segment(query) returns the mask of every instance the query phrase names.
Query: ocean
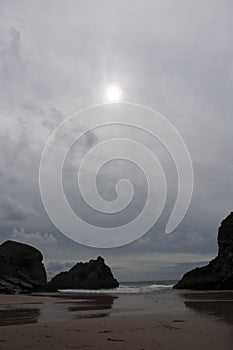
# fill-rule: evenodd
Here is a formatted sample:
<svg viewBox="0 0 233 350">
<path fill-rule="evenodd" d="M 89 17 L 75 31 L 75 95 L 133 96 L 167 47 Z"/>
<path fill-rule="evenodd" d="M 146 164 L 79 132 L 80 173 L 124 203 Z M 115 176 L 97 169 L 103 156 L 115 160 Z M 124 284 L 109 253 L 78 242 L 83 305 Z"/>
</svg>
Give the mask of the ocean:
<svg viewBox="0 0 233 350">
<path fill-rule="evenodd" d="M 177 281 L 171 280 L 167 280 L 165 281 L 147 281 L 125 282 L 120 282 L 120 284 L 118 288 L 109 289 L 89 290 L 77 289 L 73 289 L 59 290 L 60 292 L 71 293 L 92 293 L 125 294 L 148 294 L 155 293 L 159 291 L 166 291 L 171 290 L 174 285 Z"/>
</svg>

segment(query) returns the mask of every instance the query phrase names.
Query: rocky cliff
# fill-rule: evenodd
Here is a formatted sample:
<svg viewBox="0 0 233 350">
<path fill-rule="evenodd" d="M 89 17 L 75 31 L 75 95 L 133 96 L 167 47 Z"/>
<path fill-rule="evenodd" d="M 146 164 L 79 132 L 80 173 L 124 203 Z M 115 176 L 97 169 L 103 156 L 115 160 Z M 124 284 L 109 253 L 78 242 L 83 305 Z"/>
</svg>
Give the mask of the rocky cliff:
<svg viewBox="0 0 233 350">
<path fill-rule="evenodd" d="M 99 257 L 95 260 L 91 260 L 86 263 L 78 263 L 68 271 L 60 273 L 53 278 L 47 285 L 47 289 L 50 291 L 56 291 L 59 289 L 106 289 L 118 287 L 119 284 L 115 278 L 114 278 L 110 269 L 105 263 L 103 257 Z"/>
<path fill-rule="evenodd" d="M 31 246 L 25 244 L 12 241 L 9 240 L 0 245 L 0 293 L 19 293 L 40 290 L 41 286 L 45 285 L 46 281 L 46 274 L 44 266 L 42 262 L 43 257 L 39 250 Z"/>
<path fill-rule="evenodd" d="M 233 211 L 226 219 L 222 221 L 221 225 L 218 232 L 218 246 L 219 248 L 217 257 L 212 260 L 208 265 L 200 268 L 197 268 L 185 274 L 181 280 L 173 288 L 180 289 L 207 290 L 213 290 L 223 289 L 228 290 L 233 289 Z"/>
</svg>

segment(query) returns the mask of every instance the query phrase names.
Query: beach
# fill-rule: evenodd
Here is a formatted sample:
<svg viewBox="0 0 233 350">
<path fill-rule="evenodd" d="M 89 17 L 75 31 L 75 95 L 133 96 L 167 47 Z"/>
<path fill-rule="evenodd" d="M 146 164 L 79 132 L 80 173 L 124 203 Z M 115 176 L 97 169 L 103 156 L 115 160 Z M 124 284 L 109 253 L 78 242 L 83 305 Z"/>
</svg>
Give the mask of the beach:
<svg viewBox="0 0 233 350">
<path fill-rule="evenodd" d="M 232 349 L 233 341 L 233 292 L 204 292 L 176 291 L 168 288 L 151 293 L 122 293 L 118 294 L 110 291 L 106 293 L 99 292 L 73 293 L 68 292 L 36 295 L 0 295 L 0 349 L 7 349 L 103 349 L 164 349 L 173 350 L 186 348 L 191 349 Z"/>
</svg>

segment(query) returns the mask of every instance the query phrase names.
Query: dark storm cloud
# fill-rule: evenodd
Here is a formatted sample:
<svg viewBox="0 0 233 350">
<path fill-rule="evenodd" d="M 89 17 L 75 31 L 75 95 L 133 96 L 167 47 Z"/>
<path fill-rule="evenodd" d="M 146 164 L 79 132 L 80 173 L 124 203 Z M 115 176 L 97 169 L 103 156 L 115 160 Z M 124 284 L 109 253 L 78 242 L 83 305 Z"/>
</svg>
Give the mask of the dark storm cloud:
<svg viewBox="0 0 233 350">
<path fill-rule="evenodd" d="M 26 207 L 22 204 L 7 196 L 0 199 L 0 219 L 3 221 L 21 221 L 26 220 L 31 216 L 35 216 L 36 212 L 31 208 L 30 207 Z"/>
<path fill-rule="evenodd" d="M 104 90 L 107 85 L 115 83 L 121 86 L 125 100 L 151 106 L 166 116 L 176 126 L 187 143 L 194 166 L 195 182 L 193 197 L 189 211 L 181 224 L 173 234 L 166 236 L 164 230 L 174 198 L 175 177 L 168 173 L 172 193 L 165 211 L 155 228 L 142 239 L 129 246 L 109 251 L 101 251 L 114 266 L 122 266 L 122 259 L 126 268 L 116 272 L 125 278 L 132 273 L 139 277 L 147 270 L 148 276 L 157 276 L 157 266 L 161 268 L 169 258 L 179 273 L 182 256 L 185 264 L 205 260 L 216 253 L 217 226 L 233 207 L 232 194 L 232 120 L 233 54 L 232 35 L 233 25 L 231 15 L 233 8 L 231 1 L 142 1 L 72 1 L 68 4 L 63 0 L 44 3 L 38 1 L 0 2 L 0 188 L 1 192 L 0 215 L 2 228 L 20 221 L 27 232 L 56 231 L 49 222 L 41 203 L 38 184 L 38 167 L 43 147 L 52 130 L 66 117 L 81 108 L 103 101 Z M 96 254 L 95 250 L 84 248 L 59 236 L 51 254 L 60 261 L 77 260 L 77 252 L 80 258 L 91 257 Z M 109 199 L 114 192 L 112 186 L 117 174 L 112 167 L 103 172 L 102 182 L 106 187 L 100 185 L 100 192 Z M 99 140 L 100 136 L 94 133 L 88 135 L 80 147 L 81 151 L 87 150 Z M 68 196 L 73 194 L 74 178 L 69 172 L 74 169 L 72 162 L 66 168 Z M 140 208 L 140 184 L 136 183 L 139 188 L 139 194 L 134 204 L 135 208 Z M 79 202 L 74 198 L 69 199 L 76 206 Z M 22 232 L 21 237 L 31 239 Z M 49 260 L 49 251 L 45 258 Z"/>
</svg>

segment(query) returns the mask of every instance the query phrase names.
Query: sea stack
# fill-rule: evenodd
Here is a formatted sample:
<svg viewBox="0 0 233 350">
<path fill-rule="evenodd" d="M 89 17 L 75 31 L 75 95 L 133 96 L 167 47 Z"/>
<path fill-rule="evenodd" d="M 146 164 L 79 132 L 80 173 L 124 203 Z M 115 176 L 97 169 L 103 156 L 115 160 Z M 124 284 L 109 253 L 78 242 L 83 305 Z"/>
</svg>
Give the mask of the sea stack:
<svg viewBox="0 0 233 350">
<path fill-rule="evenodd" d="M 42 264 L 43 257 L 40 251 L 33 247 L 25 244 L 9 240 L 0 245 L 0 293 L 5 293 L 14 294 L 23 293 L 40 290 L 42 286 L 46 284 L 46 272 L 43 263 Z"/>
<path fill-rule="evenodd" d="M 217 257 L 210 261 L 208 265 L 200 268 L 196 268 L 193 270 L 185 274 L 182 278 L 174 287 L 176 289 L 208 290 L 233 290 L 233 212 L 231 212 L 226 219 L 222 221 L 221 225 L 218 231 L 218 253 Z"/>
<path fill-rule="evenodd" d="M 119 284 L 115 278 L 114 278 L 110 268 L 106 265 L 103 258 L 99 256 L 96 260 L 91 260 L 85 263 L 79 262 L 68 271 L 60 273 L 53 278 L 47 285 L 47 291 L 55 291 L 63 289 L 106 289 L 115 288 L 119 286 Z"/>
</svg>

